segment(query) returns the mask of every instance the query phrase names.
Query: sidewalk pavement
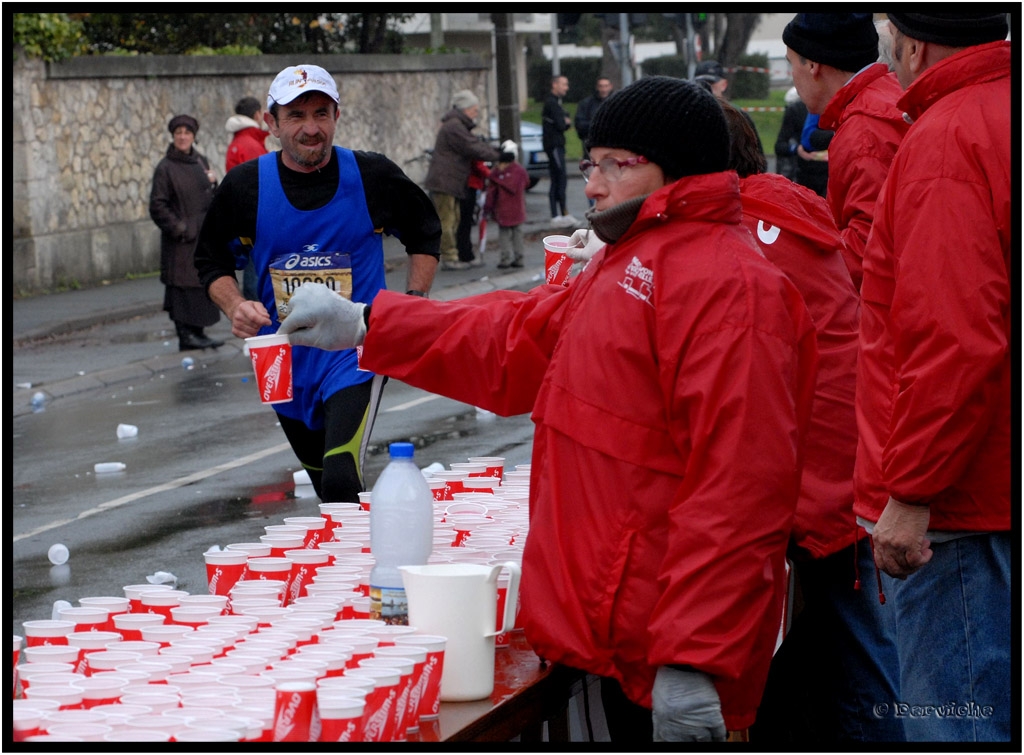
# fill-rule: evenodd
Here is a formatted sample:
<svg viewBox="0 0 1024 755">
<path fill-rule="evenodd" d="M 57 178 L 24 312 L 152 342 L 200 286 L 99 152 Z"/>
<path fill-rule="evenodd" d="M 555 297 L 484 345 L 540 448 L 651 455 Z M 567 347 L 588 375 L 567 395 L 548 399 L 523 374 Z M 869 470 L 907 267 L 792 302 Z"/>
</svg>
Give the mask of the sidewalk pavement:
<svg viewBox="0 0 1024 755">
<path fill-rule="evenodd" d="M 13 406 L 15 416 L 32 412 L 32 396 L 41 391 L 48 401 L 129 380 L 138 380 L 180 366 L 183 357 L 191 357 L 197 366 L 234 356 L 241 351 L 242 342 L 230 335 L 230 327 L 225 318 L 207 332 L 227 342 L 218 349 L 179 352 L 170 320 L 166 320 L 166 336 L 127 346 L 128 338 L 119 338 L 135 319 L 167 317 L 162 312 L 164 288 L 156 275 L 84 289 L 19 298 L 13 301 L 13 361 L 14 365 Z M 524 226 L 525 268 L 498 271 L 498 230 L 496 222 L 488 223 L 484 266 L 455 271 L 437 270 L 431 293 L 433 299 L 452 300 L 490 291 L 540 285 L 544 275 L 542 237 L 550 233 L 571 233 L 572 229 L 551 227 L 548 216 L 547 181 L 542 181 L 527 195 L 528 217 L 532 218 Z M 384 246 L 388 290 L 406 290 L 406 253 L 398 240 L 386 236 Z M 585 226 L 584 215 L 587 205 L 581 180 L 569 181 L 569 209 Z M 88 332 L 88 347 L 64 351 L 49 341 Z"/>
</svg>

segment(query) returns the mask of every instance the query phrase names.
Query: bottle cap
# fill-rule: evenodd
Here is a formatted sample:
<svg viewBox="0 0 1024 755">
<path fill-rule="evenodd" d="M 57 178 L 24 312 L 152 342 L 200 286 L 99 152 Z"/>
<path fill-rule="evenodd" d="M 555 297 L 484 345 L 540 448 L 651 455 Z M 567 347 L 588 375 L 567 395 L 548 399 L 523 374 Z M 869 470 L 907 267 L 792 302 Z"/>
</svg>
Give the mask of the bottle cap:
<svg viewBox="0 0 1024 755">
<path fill-rule="evenodd" d="M 414 454 L 414 447 L 412 443 L 406 442 L 392 442 L 389 447 L 389 453 L 392 458 L 413 458 Z"/>
</svg>

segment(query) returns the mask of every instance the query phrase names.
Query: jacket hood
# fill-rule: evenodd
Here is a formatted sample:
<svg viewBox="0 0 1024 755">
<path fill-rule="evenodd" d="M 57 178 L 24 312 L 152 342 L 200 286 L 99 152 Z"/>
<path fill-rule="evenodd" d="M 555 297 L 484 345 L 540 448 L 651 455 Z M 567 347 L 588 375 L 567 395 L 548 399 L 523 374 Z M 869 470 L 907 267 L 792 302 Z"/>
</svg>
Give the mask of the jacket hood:
<svg viewBox="0 0 1024 755">
<path fill-rule="evenodd" d="M 1000 41 L 967 48 L 944 59 L 927 70 L 907 88 L 897 104 L 915 122 L 934 102 L 959 89 L 1009 76 L 1011 59 L 1010 42 Z"/>
<path fill-rule="evenodd" d="M 225 129 L 230 133 L 234 133 L 249 128 L 256 128 L 263 131 L 263 125 L 251 118 L 243 115 L 236 114 L 229 117 L 225 125 Z"/>
<path fill-rule="evenodd" d="M 827 203 L 814 192 L 789 180 L 778 174 L 765 173 L 750 176 L 740 180 L 740 191 L 744 213 L 805 239 L 823 254 L 831 254 L 838 248 L 842 248 L 843 242 Z"/>
</svg>

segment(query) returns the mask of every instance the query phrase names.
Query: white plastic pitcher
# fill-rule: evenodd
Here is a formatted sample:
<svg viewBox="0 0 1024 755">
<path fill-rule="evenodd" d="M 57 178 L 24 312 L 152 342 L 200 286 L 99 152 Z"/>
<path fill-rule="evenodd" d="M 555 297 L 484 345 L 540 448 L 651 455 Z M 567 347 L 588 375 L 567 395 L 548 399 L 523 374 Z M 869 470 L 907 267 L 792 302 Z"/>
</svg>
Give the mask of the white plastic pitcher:
<svg viewBox="0 0 1024 755">
<path fill-rule="evenodd" d="M 506 601 L 501 630 L 494 630 L 497 607 L 497 580 L 502 568 L 509 571 L 508 596 L 517 596 L 521 572 L 518 563 L 510 562 L 489 566 L 465 563 L 435 564 L 400 567 L 408 600 L 410 625 L 422 633 L 447 637 L 441 680 L 440 700 L 453 702 L 485 699 L 492 694 L 494 685 L 495 635 L 513 629 L 516 612 L 515 599 Z"/>
</svg>

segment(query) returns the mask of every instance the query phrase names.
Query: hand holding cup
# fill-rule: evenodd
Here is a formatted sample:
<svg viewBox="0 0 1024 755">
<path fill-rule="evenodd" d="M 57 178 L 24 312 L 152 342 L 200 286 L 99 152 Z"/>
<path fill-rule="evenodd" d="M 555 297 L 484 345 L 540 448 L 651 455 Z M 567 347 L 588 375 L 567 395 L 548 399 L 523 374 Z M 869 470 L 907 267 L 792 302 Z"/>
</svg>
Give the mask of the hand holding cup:
<svg viewBox="0 0 1024 755">
<path fill-rule="evenodd" d="M 278 334 L 287 334 L 292 345 L 298 345 L 335 351 L 357 347 L 363 343 L 366 331 L 364 316 L 365 304 L 353 302 L 339 295 L 322 283 L 308 283 L 299 287 L 288 303 L 289 313 L 278 330 Z"/>
</svg>

